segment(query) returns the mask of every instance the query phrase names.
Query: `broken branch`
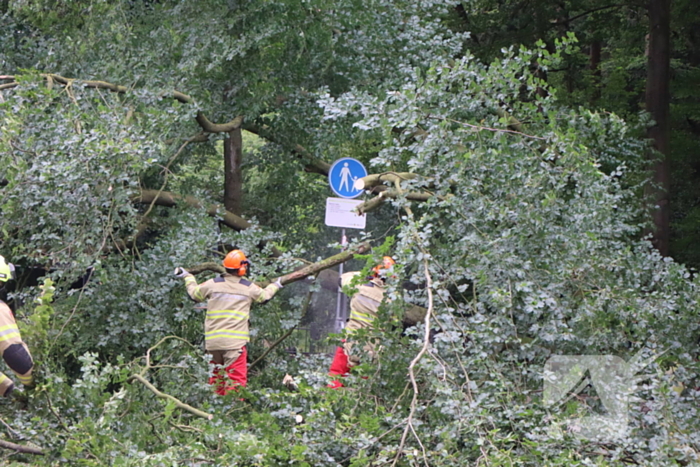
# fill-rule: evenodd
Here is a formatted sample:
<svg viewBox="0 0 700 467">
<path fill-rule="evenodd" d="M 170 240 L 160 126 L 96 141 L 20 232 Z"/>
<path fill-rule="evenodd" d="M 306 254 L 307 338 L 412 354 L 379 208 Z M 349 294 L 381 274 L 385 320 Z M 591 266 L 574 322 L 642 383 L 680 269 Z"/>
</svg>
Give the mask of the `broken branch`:
<svg viewBox="0 0 700 467">
<path fill-rule="evenodd" d="M 318 262 L 310 264 L 288 274 L 281 276 L 280 280 L 283 285 L 295 282 L 345 262 L 351 259 L 357 254 L 363 254 L 370 250 L 371 246 L 368 242 L 364 242 L 354 247 Z M 209 271 L 223 274 L 225 270 L 222 265 L 212 262 L 208 262 L 185 268 L 188 272 L 196 275 L 202 272 Z M 257 285 L 263 287 L 270 282 L 258 282 Z"/>
<path fill-rule="evenodd" d="M 23 453 L 39 455 L 44 455 L 44 452 L 40 449 L 21 445 L 6 441 L 0 439 L 0 447 L 7 449 L 11 449 Z"/>
<path fill-rule="evenodd" d="M 176 398 L 160 391 L 142 376 L 134 373 L 126 382 L 132 383 L 134 379 L 139 381 L 158 397 L 164 399 L 172 401 L 177 407 L 208 420 L 213 420 L 213 415 L 202 411 L 182 402 Z"/>
<path fill-rule="evenodd" d="M 359 205 L 355 208 L 356 212 L 360 215 L 373 210 L 380 206 L 385 200 L 398 198 L 401 194 L 395 189 L 387 189 L 381 191 L 379 195 Z M 410 192 L 405 194 L 406 200 L 417 201 L 426 201 L 435 195 L 431 193 L 425 192 Z"/>
<path fill-rule="evenodd" d="M 357 254 L 362 254 L 368 252 L 371 246 L 370 246 L 369 242 L 363 242 L 355 247 L 320 261 L 304 267 L 298 270 L 283 276 L 280 278 L 283 285 L 301 280 L 307 277 L 307 276 L 315 274 L 321 271 L 343 263 L 353 258 Z"/>
<path fill-rule="evenodd" d="M 366 189 L 380 185 L 384 182 L 389 182 L 393 184 L 397 181 L 416 179 L 418 175 L 410 172 L 384 172 L 386 173 L 372 174 L 368 175 L 355 181 L 354 186 L 357 190 L 361 190 Z"/>
<path fill-rule="evenodd" d="M 182 196 L 169 192 L 158 192 L 158 190 L 141 190 L 139 194 L 132 197 L 132 201 L 144 204 L 153 204 L 168 207 L 174 207 L 179 201 L 183 201 L 190 206 L 196 208 L 203 208 L 201 201 L 196 198 L 189 196 Z M 207 214 L 213 217 L 220 217 L 222 222 L 229 227 L 235 230 L 244 230 L 252 226 L 247 220 L 227 211 L 220 205 L 213 204 L 206 208 Z"/>
<path fill-rule="evenodd" d="M 40 74 L 50 83 L 55 82 L 65 86 L 72 86 L 76 84 L 89 88 L 104 89 L 121 94 L 127 93 L 129 89 L 125 86 L 99 80 L 81 80 L 48 73 L 50 74 Z M 216 133 L 227 132 L 240 127 L 243 121 L 243 116 L 238 116 L 229 122 L 221 124 L 212 123 L 201 111 L 196 114 L 196 120 L 203 130 L 209 133 Z M 190 96 L 178 91 L 172 91 L 159 95 L 163 98 L 171 98 L 179 102 L 186 104 L 191 104 L 195 100 Z M 16 87 L 19 83 L 15 81 L 6 84 L 0 85 L 0 90 L 10 89 Z M 1 78 L 6 80 L 15 79 L 15 76 L 3 75 Z"/>
</svg>

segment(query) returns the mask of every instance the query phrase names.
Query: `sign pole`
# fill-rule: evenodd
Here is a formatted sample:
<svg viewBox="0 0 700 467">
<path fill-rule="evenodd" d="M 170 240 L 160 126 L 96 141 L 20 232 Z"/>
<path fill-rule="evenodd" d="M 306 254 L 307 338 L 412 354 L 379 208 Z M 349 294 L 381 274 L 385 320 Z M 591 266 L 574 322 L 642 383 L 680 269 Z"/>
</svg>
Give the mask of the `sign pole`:
<svg viewBox="0 0 700 467">
<path fill-rule="evenodd" d="M 345 319 L 344 314 L 344 307 L 341 306 L 343 299 L 342 288 L 340 284 L 340 278 L 343 273 L 343 262 L 339 266 L 339 279 L 337 299 L 336 316 L 335 333 L 340 332 L 343 328 L 344 323 Z M 341 234 L 341 246 L 344 247 L 347 243 L 345 228 L 343 228 Z"/>
<path fill-rule="evenodd" d="M 346 157 L 336 160 L 331 166 L 328 173 L 328 179 L 331 190 L 341 198 L 326 198 L 326 215 L 325 222 L 327 226 L 342 227 L 341 242 L 343 248 L 347 243 L 345 228 L 365 229 L 366 216 L 357 214 L 354 210 L 361 201 L 352 200 L 362 194 L 363 190 L 355 187 L 356 181 L 367 176 L 368 172 L 361 162 L 353 158 Z M 342 292 L 342 288 L 339 283 L 337 298 L 335 324 L 335 331 L 339 332 L 343 329 L 346 319 L 346 314 L 345 298 Z M 343 263 L 339 267 L 339 278 L 343 273 Z"/>
</svg>

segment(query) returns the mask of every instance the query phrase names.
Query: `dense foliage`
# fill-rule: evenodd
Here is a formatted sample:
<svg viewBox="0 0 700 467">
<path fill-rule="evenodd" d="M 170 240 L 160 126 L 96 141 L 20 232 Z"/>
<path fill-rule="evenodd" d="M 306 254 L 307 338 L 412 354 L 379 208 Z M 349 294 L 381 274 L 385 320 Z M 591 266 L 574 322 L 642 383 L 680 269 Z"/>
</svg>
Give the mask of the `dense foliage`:
<svg viewBox="0 0 700 467">
<path fill-rule="evenodd" d="M 581 84 L 552 77 L 582 58 L 579 30 L 544 31 L 546 7 L 533 16 L 541 27 L 509 35 L 518 2 L 346 1 L 65 2 L 44 0 L 0 3 L 8 27 L 1 31 L 0 67 L 5 75 L 0 83 L 0 253 L 16 264 L 21 277 L 4 291 L 38 365 L 39 385 L 0 405 L 5 440 L 43 448 L 45 457 L 6 451 L 7 463 L 38 465 L 568 465 L 694 465 L 699 458 L 698 279 L 681 264 L 654 251 L 644 234 L 649 222 L 644 197 L 648 143 L 642 137 L 649 118 L 613 99 L 616 83 L 629 77 L 611 62 L 632 57 L 612 54 L 601 95 L 592 101 L 591 76 L 572 74 Z M 374 251 L 345 265 L 358 270 L 388 253 L 397 258 L 400 281 L 392 281 L 375 331 L 358 333 L 357 340 L 380 339 L 377 360 L 366 359 L 340 391 L 326 389 L 329 357 L 290 337 L 251 369 L 250 386 L 239 394 L 216 398 L 207 384 L 209 365 L 202 348 L 202 313 L 189 300 L 171 270 L 217 260 L 233 245 L 250 253 L 253 280 L 267 280 L 338 251 L 339 230 L 324 225 L 325 197 L 331 194 L 318 163 L 343 156 L 360 158 L 373 173 L 410 172 L 418 176 L 386 188 L 397 194 L 369 213 L 366 231 L 351 233 L 352 241 L 370 239 Z M 619 440 L 593 443 L 566 429 L 565 418 L 601 412 L 593 387 L 561 406 L 549 407 L 542 399 L 544 364 L 552 355 L 641 355 L 652 359 L 629 407 L 629 431 Z M 213 215 L 202 207 L 222 203 L 224 182 L 221 141 L 226 132 L 199 137 L 201 114 L 216 123 L 243 117 L 244 136 L 242 215 L 252 226 L 237 231 L 226 226 L 221 206 Z M 254 309 L 249 362 L 305 318 L 311 298 L 323 296 L 319 283 L 286 286 L 272 302 Z M 405 330 L 395 324 L 411 304 L 429 309 L 429 320 Z M 142 200 L 146 190 L 168 192 L 182 201 L 169 206 Z M 150 391 L 142 381 L 213 417 L 208 419 Z M 280 383 L 287 372 L 295 376 L 299 389 L 291 392 Z M 605 27 L 633 35 L 612 17 Z M 330 335 L 322 344 L 331 349 L 339 336 Z M 411 202 L 411 192 L 424 194 L 427 201 Z"/>
</svg>

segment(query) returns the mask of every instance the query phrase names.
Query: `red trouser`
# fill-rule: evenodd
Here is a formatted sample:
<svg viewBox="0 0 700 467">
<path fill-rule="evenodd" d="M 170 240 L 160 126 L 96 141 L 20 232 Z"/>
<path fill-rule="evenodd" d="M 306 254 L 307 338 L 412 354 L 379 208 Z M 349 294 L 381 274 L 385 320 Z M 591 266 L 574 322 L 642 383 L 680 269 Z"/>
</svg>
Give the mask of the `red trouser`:
<svg viewBox="0 0 700 467">
<path fill-rule="evenodd" d="M 213 361 L 209 362 L 215 365 L 213 376 L 209 380 L 209 384 L 214 385 L 216 394 L 224 396 L 230 391 L 236 391 L 239 386 L 245 387 L 247 383 L 247 348 L 243 347 L 241 354 L 235 361 L 225 368 Z"/>
<path fill-rule="evenodd" d="M 348 358 L 342 346 L 338 346 L 336 350 L 334 357 L 329 370 L 329 374 L 332 376 L 347 376 L 351 368 L 348 365 Z M 334 388 L 344 387 L 341 381 L 337 379 L 329 383 L 328 387 Z"/>
</svg>

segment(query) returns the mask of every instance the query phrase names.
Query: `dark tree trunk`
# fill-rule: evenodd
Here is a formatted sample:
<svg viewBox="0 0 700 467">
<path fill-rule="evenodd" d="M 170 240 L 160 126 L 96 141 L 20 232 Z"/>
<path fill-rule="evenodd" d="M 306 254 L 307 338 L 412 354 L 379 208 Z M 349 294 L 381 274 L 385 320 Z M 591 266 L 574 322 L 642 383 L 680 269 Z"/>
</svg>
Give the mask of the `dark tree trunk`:
<svg viewBox="0 0 700 467">
<path fill-rule="evenodd" d="M 591 102 L 595 103 L 601 98 L 601 72 L 600 68 L 601 56 L 601 41 L 595 38 L 590 45 L 589 62 L 589 66 L 592 76 L 593 91 L 591 97 Z"/>
<path fill-rule="evenodd" d="M 234 214 L 241 215 L 242 209 L 243 185 L 243 180 L 241 167 L 242 163 L 242 136 L 241 129 L 237 128 L 229 132 L 229 136 L 224 141 L 224 168 L 225 172 L 224 195 L 224 205 L 226 210 Z"/>
<path fill-rule="evenodd" d="M 655 162 L 652 169 L 652 178 L 656 186 L 651 189 L 650 193 L 656 208 L 653 215 L 655 229 L 653 239 L 654 245 L 662 255 L 667 256 L 669 252 L 670 238 L 670 208 L 669 203 L 670 169 L 669 157 L 670 123 L 669 119 L 670 107 L 670 93 L 669 89 L 670 73 L 670 8 L 671 0 L 649 0 L 648 9 L 650 21 L 650 28 L 648 48 L 648 73 L 646 87 L 646 109 L 651 115 L 656 124 L 648 130 L 648 135 L 653 141 L 654 148 L 661 153 L 661 159 Z"/>
</svg>

